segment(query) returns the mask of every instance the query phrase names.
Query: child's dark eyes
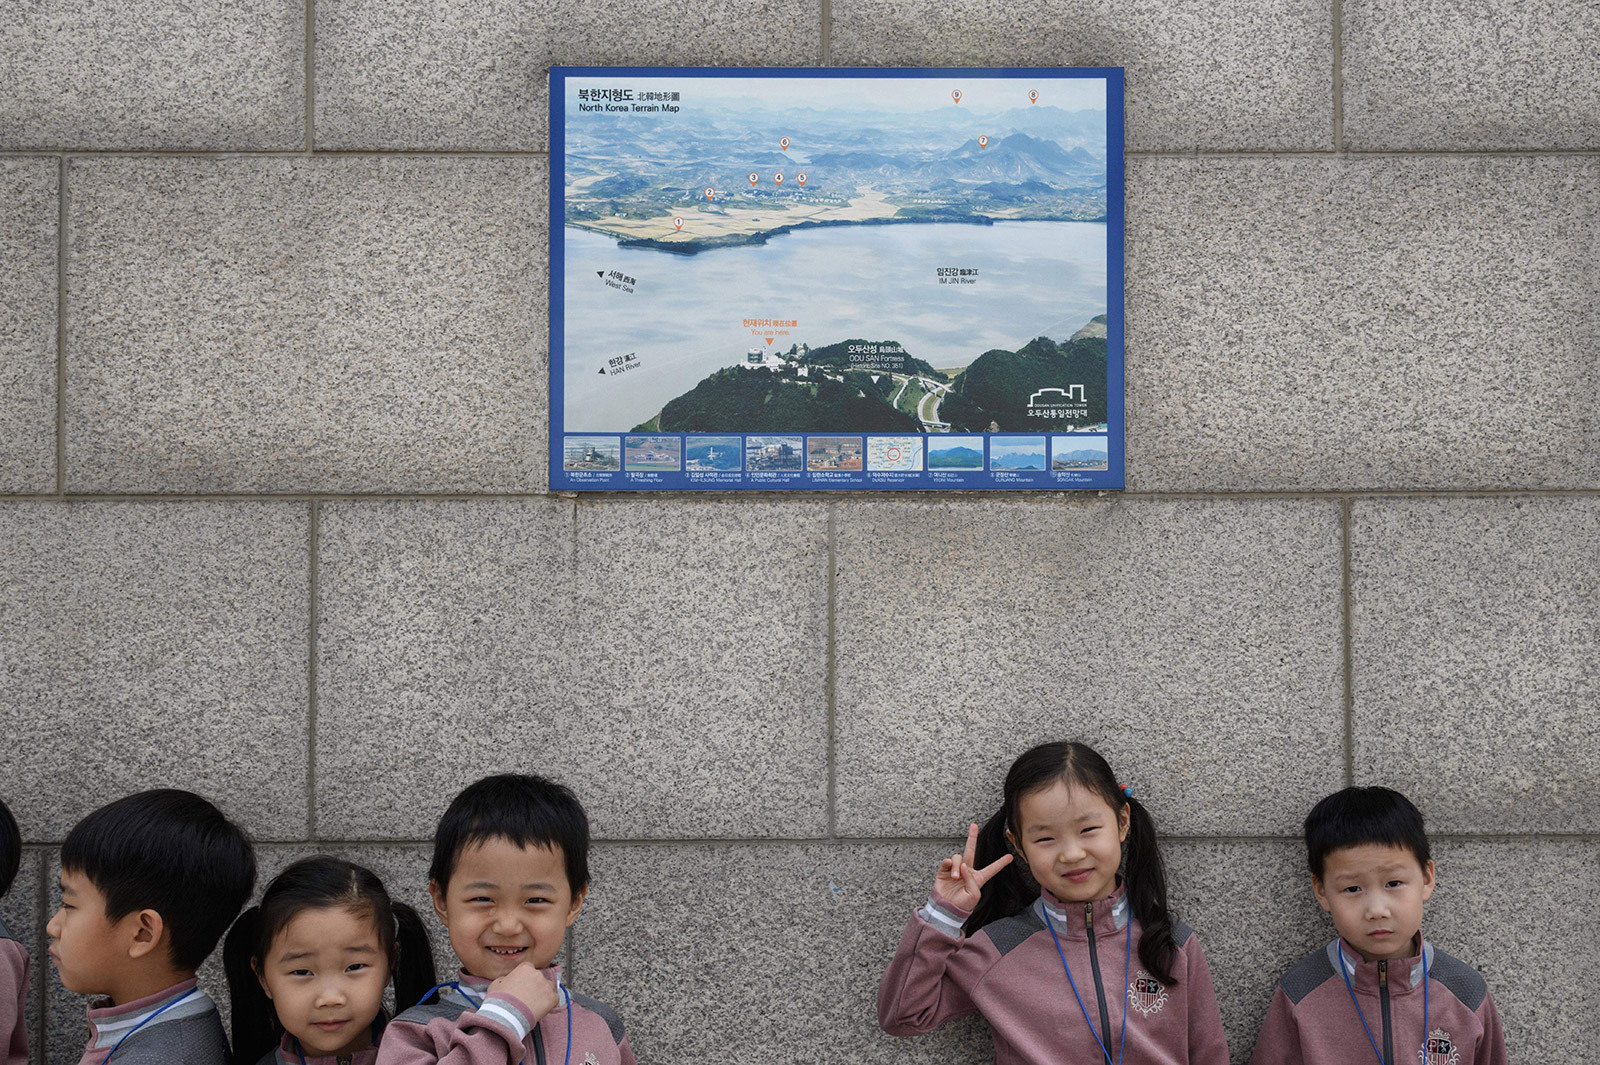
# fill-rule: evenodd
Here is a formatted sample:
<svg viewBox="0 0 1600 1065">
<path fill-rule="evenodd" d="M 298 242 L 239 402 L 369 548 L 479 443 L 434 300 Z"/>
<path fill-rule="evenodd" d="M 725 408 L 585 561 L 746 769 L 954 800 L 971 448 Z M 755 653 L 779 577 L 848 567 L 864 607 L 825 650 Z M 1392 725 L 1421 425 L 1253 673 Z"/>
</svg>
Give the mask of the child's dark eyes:
<svg viewBox="0 0 1600 1065">
<path fill-rule="evenodd" d="M 359 972 L 371 967 L 365 963 L 352 963 L 346 967 L 346 972 Z"/>
<path fill-rule="evenodd" d="M 526 900 L 527 904 L 534 905 L 539 905 L 549 903 L 548 899 L 541 897 L 531 897 Z"/>
<path fill-rule="evenodd" d="M 1400 880 L 1392 880 L 1386 885 L 1390 888 L 1395 888 L 1404 886 L 1404 882 Z"/>
<path fill-rule="evenodd" d="M 310 969 L 297 969 L 291 971 L 288 975 L 297 977 L 302 976 L 309 976 L 313 975 Z"/>
</svg>

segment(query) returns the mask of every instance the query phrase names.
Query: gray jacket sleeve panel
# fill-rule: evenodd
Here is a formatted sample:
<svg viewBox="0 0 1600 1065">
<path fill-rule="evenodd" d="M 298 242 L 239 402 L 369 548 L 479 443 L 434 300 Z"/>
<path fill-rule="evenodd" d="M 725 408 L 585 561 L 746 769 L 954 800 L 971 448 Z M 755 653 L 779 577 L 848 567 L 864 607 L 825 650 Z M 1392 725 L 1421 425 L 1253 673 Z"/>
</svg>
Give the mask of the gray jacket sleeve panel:
<svg viewBox="0 0 1600 1065">
<path fill-rule="evenodd" d="M 1336 974 L 1325 950 L 1320 948 L 1301 959 L 1280 978 L 1279 987 L 1285 992 L 1291 1003 L 1297 1005 L 1314 990 Z"/>
<path fill-rule="evenodd" d="M 606 1023 L 615 1042 L 620 1045 L 625 1037 L 625 1025 L 620 1015 L 610 1006 L 593 998 L 571 991 L 572 1003 L 600 1016 Z"/>
<path fill-rule="evenodd" d="M 1464 962 L 1435 948 L 1428 972 L 1431 979 L 1443 985 L 1471 1011 L 1476 1012 L 1483 1002 L 1488 993 L 1486 982 L 1480 973 Z"/>
</svg>

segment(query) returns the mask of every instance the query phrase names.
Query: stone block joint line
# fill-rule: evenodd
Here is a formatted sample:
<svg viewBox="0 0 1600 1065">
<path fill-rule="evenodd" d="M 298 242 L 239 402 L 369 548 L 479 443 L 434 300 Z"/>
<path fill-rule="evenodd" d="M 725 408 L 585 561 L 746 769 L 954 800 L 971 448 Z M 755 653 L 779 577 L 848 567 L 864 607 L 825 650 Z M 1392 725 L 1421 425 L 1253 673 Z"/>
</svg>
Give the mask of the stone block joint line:
<svg viewBox="0 0 1600 1065">
<path fill-rule="evenodd" d="M 67 291 L 67 160 L 64 154 L 58 157 L 57 178 L 57 192 L 58 210 L 57 216 L 56 273 L 56 403 L 55 494 L 60 497 L 66 494 L 66 419 L 65 415 Z"/>
<path fill-rule="evenodd" d="M 1332 0 L 1332 19 L 1331 23 L 1332 43 L 1332 91 L 1333 149 L 1336 154 L 1344 150 L 1343 123 L 1342 78 L 1342 0 Z"/>
<path fill-rule="evenodd" d="M 1342 502 L 1341 513 L 1342 643 L 1342 661 L 1344 680 L 1343 703 L 1343 719 L 1344 775 L 1346 787 L 1354 784 L 1353 722 L 1354 702 L 1353 669 L 1352 566 L 1351 540 L 1352 536 L 1352 500 L 1346 497 Z"/>
<path fill-rule="evenodd" d="M 309 505 L 308 559 L 309 567 L 308 593 L 307 726 L 307 777 L 306 781 L 307 833 L 309 841 L 317 839 L 317 798 L 316 794 L 317 764 L 318 663 L 320 538 L 320 505 L 314 498 Z"/>
</svg>

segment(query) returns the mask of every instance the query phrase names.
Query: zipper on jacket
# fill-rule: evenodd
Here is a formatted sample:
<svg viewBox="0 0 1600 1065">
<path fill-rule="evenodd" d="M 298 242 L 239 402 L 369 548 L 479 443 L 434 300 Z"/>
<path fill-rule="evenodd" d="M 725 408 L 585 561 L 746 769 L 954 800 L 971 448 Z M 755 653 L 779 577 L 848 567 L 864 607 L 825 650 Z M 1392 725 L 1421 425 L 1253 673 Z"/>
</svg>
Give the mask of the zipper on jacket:
<svg viewBox="0 0 1600 1065">
<path fill-rule="evenodd" d="M 1093 903 L 1085 903 L 1085 915 L 1090 957 L 1103 1033 L 1102 1043 L 1109 1062 L 1110 1028 L 1108 1010 L 1098 961 L 1095 931 L 1093 925 Z"/>
<path fill-rule="evenodd" d="M 1394 1059 L 1392 1034 L 1390 997 L 1388 988 L 1387 961 L 1379 961 L 1378 977 L 1382 1017 L 1384 1065 L 1392 1065 Z"/>
</svg>

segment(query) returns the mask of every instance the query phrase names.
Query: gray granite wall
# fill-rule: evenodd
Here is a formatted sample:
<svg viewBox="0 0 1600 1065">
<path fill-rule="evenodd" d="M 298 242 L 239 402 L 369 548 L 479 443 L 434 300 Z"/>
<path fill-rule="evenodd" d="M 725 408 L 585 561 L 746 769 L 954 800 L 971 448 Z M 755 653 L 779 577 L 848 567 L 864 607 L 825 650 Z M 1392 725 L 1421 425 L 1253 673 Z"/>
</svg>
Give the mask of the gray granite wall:
<svg viewBox="0 0 1600 1065">
<path fill-rule="evenodd" d="M 259 839 L 269 870 L 314 849 L 358 855 L 419 903 L 430 827 L 456 787 L 491 770 L 532 767 L 576 786 L 600 835 L 593 900 L 568 941 L 575 985 L 618 1004 L 645 1062 L 984 1062 L 988 1039 L 976 1024 L 897 1041 L 873 1025 L 874 984 L 941 851 L 991 805 L 1009 758 L 1042 737 L 1083 736 L 1103 748 L 1164 824 L 1179 906 L 1207 943 L 1237 1060 L 1246 1057 L 1277 971 L 1329 932 L 1306 887 L 1295 829 L 1313 799 L 1349 781 L 1393 783 L 1415 796 L 1436 832 L 1441 885 L 1427 917 L 1435 941 L 1482 967 L 1500 1003 L 1515 1063 L 1593 1057 L 1600 901 L 1600 142 L 1600 6 L 1568 0 L 1272 0 L 894 4 L 884 0 L 707 0 L 692 4 L 501 0 L 0 0 L 0 789 L 32 841 L 20 880 L 0 909 L 42 958 L 56 842 L 90 808 L 138 787 L 178 783 L 213 795 Z M 1127 492 L 1105 496 L 559 499 L 546 494 L 546 67 L 552 63 L 1113 65 L 1127 67 Z M 82 1014 L 44 965 L 34 983 L 36 1062 L 75 1062 Z"/>
</svg>

